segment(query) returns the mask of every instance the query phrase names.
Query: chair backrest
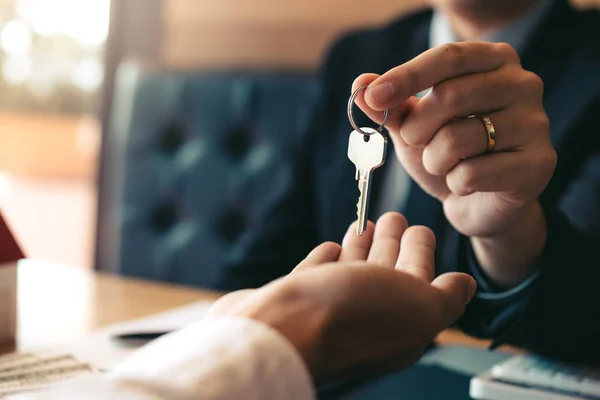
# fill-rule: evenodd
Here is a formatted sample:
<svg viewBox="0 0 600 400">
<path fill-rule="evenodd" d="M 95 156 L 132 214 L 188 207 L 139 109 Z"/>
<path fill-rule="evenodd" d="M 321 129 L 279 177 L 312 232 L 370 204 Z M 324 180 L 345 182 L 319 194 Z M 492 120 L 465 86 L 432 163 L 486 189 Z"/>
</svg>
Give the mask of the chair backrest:
<svg viewBox="0 0 600 400">
<path fill-rule="evenodd" d="M 102 164 L 101 211 L 97 243 L 97 268 L 145 278 L 210 287 L 219 279 L 227 254 L 234 250 L 238 239 L 253 226 L 263 200 L 284 184 L 290 175 L 289 155 L 304 134 L 316 87 L 311 75 L 275 74 L 202 73 L 192 74 L 145 70 L 133 64 L 125 64 L 118 72 L 110 126 L 105 134 L 110 135 Z"/>
</svg>

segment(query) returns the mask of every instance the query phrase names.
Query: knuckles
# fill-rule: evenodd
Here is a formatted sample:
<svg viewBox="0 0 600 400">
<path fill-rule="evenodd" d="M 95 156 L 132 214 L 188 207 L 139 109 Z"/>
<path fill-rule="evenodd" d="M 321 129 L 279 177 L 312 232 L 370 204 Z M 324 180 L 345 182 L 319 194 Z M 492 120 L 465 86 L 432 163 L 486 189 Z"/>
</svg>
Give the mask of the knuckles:
<svg viewBox="0 0 600 400">
<path fill-rule="evenodd" d="M 499 53 L 500 52 L 505 58 L 508 64 L 509 63 L 516 63 L 520 65 L 520 57 L 516 50 L 509 44 L 504 42 L 500 42 L 502 43 L 498 43 L 494 44 L 494 45 Z"/>
<path fill-rule="evenodd" d="M 444 125 L 436 134 L 436 145 L 432 146 L 431 142 L 423 151 L 423 165 L 427 172 L 433 175 L 440 176 L 447 174 L 450 168 L 459 160 L 466 157 L 463 150 L 463 142 L 460 133 L 448 125 Z"/>
<path fill-rule="evenodd" d="M 444 81 L 432 87 L 431 91 L 429 96 L 441 107 L 449 109 L 454 109 L 459 102 L 464 98 L 463 94 L 455 84 L 451 81 Z"/>
<path fill-rule="evenodd" d="M 411 92 L 417 90 L 413 88 L 415 88 L 420 86 L 420 82 L 421 80 L 419 72 L 408 64 L 404 64 L 403 67 L 407 78 L 409 90 Z"/>
<path fill-rule="evenodd" d="M 423 166 L 428 173 L 432 175 L 439 176 L 443 176 L 445 173 L 441 167 L 438 161 L 437 161 L 435 152 L 429 146 L 424 149 L 423 154 Z"/>
<path fill-rule="evenodd" d="M 466 154 L 463 153 L 463 141 L 464 143 L 463 135 L 460 134 L 463 132 L 457 132 L 457 130 L 452 128 L 452 125 L 445 125 L 438 131 L 438 135 L 440 135 L 441 141 L 440 140 L 441 151 L 453 157 L 458 159 L 466 157 Z"/>
<path fill-rule="evenodd" d="M 541 110 L 540 112 L 534 113 L 530 116 L 528 123 L 530 127 L 530 131 L 535 134 L 540 134 L 546 136 L 549 141 L 550 126 L 550 122 L 548 117 L 546 113 Z"/>
<path fill-rule="evenodd" d="M 550 147 L 544 151 L 540 151 L 536 152 L 538 156 L 535 160 L 535 167 L 538 171 L 539 175 L 544 179 L 540 179 L 540 184 L 543 180 L 544 186 L 548 183 L 554 172 L 557 164 L 558 159 L 557 154 L 554 148 Z"/>
<path fill-rule="evenodd" d="M 462 71 L 470 64 L 472 56 L 471 53 L 474 45 L 481 46 L 481 42 L 476 44 L 466 42 L 450 43 L 438 46 L 438 50 L 445 66 L 453 71 Z M 521 60 L 517 51 L 508 43 L 489 43 L 485 45 L 492 46 L 493 50 L 501 55 L 505 62 L 505 64 L 514 64 L 521 65 Z"/>
<path fill-rule="evenodd" d="M 541 102 L 543 98 L 544 90 L 544 84 L 542 80 L 539 76 L 529 71 L 523 70 L 523 86 L 527 88 L 528 92 L 533 96 L 534 100 Z"/>
<path fill-rule="evenodd" d="M 458 196 L 467 196 L 477 191 L 478 184 L 481 178 L 480 172 L 471 164 L 467 162 L 463 162 L 453 169 L 447 177 L 447 183 L 450 190 Z"/>
<path fill-rule="evenodd" d="M 463 44 L 459 43 L 450 43 L 439 46 L 439 50 L 441 53 L 445 64 L 450 70 L 457 71 L 461 71 L 468 62 L 468 54 L 467 50 Z"/>
</svg>

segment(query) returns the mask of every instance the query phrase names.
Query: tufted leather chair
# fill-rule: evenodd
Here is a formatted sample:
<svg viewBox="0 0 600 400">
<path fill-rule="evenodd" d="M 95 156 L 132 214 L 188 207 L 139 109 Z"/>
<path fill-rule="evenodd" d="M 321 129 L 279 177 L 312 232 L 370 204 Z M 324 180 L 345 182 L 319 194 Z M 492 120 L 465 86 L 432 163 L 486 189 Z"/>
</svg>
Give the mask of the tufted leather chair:
<svg viewBox="0 0 600 400">
<path fill-rule="evenodd" d="M 138 277 L 210 287 L 218 280 L 227 257 L 234 256 L 239 239 L 252 229 L 265 199 L 284 184 L 290 175 L 288 156 L 303 135 L 315 90 L 312 77 L 307 75 L 263 74 L 189 74 L 147 70 L 129 62 L 120 68 L 117 77 L 110 126 L 106 133 L 102 168 L 101 201 L 97 247 L 97 268 Z"/>
</svg>

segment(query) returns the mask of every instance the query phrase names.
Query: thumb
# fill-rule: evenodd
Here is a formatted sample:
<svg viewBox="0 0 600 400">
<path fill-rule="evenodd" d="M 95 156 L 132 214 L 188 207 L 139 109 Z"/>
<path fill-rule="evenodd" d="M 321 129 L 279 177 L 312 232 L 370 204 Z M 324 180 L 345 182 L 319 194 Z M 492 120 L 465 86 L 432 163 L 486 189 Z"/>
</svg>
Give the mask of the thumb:
<svg viewBox="0 0 600 400">
<path fill-rule="evenodd" d="M 413 96 L 405 100 L 402 104 L 388 110 L 389 112 L 389 117 L 385 127 L 391 132 L 397 131 L 404 120 L 407 114 L 419 101 L 419 99 Z M 375 110 L 368 105 L 365 98 L 366 91 L 363 91 L 358 94 L 355 100 L 356 104 L 370 119 L 378 124 L 382 124 L 384 117 L 383 110 Z M 381 76 L 373 73 L 365 73 L 356 78 L 352 86 L 352 93 L 361 86 L 368 85 Z"/>
<path fill-rule="evenodd" d="M 470 275 L 462 273 L 449 273 L 438 276 L 432 283 L 432 286 L 436 288 L 440 292 L 442 299 L 441 303 L 444 322 L 447 326 L 457 320 L 463 313 L 467 304 L 471 301 L 475 293 L 477 286 L 476 282 Z"/>
</svg>

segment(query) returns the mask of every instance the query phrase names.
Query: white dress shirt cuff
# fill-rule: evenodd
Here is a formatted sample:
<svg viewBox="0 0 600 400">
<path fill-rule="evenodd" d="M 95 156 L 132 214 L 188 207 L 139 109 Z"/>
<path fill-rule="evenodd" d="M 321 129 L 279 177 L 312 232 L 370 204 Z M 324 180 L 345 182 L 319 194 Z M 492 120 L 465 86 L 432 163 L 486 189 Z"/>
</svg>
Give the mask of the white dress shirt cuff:
<svg viewBox="0 0 600 400">
<path fill-rule="evenodd" d="M 300 355 L 287 339 L 270 327 L 248 319 L 238 318 L 209 318 L 157 340 L 139 351 L 132 357 L 112 371 L 110 377 L 122 383 L 145 387 L 166 388 L 178 398 L 227 399 L 315 399 L 314 390 L 310 374 Z"/>
</svg>

